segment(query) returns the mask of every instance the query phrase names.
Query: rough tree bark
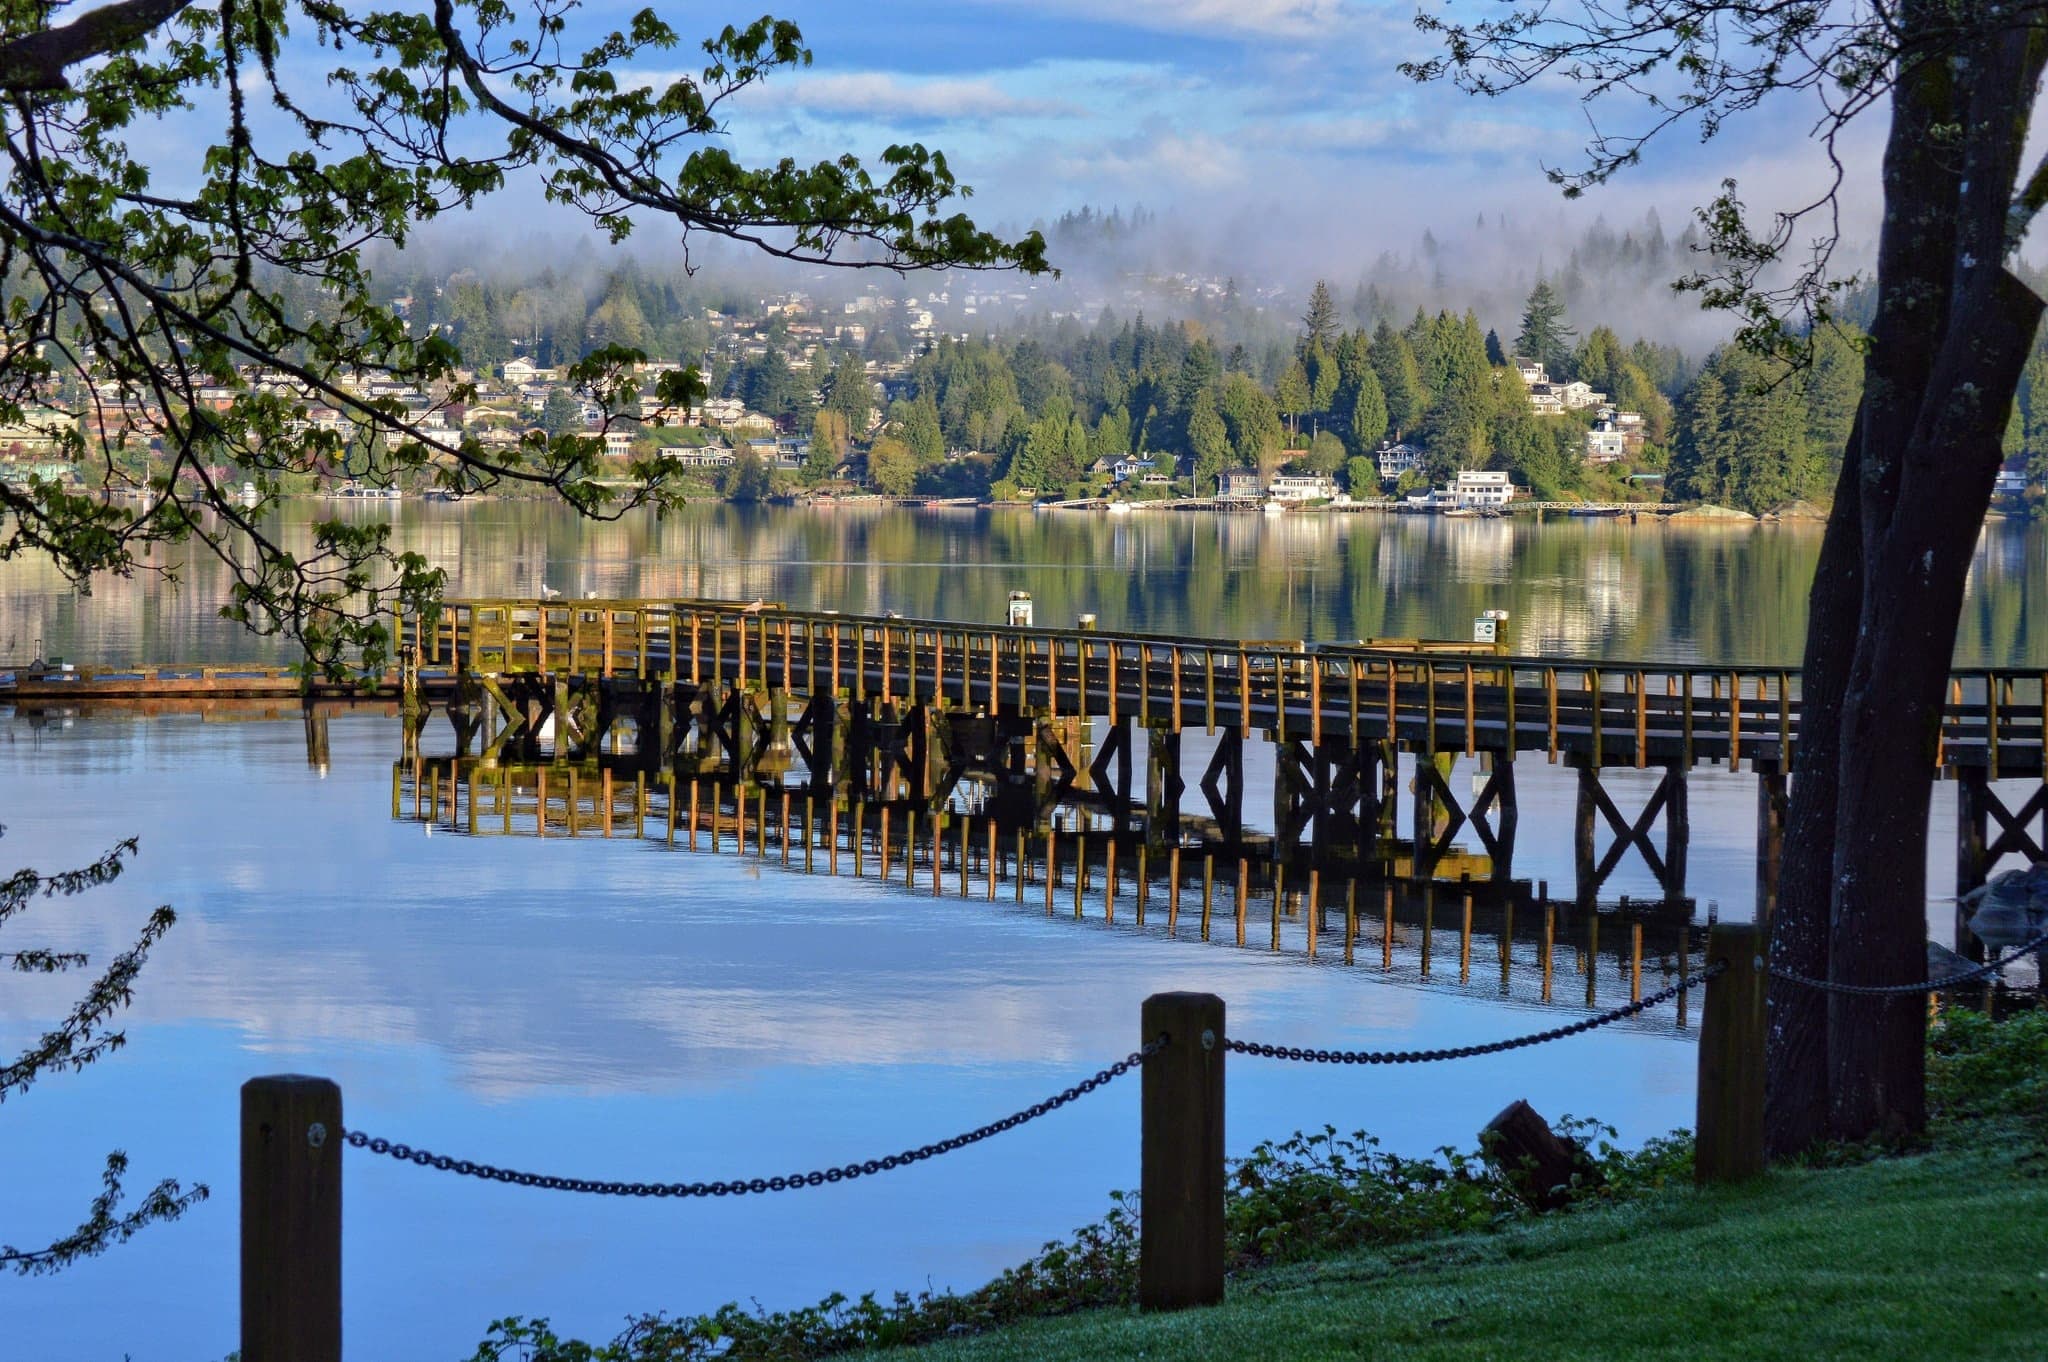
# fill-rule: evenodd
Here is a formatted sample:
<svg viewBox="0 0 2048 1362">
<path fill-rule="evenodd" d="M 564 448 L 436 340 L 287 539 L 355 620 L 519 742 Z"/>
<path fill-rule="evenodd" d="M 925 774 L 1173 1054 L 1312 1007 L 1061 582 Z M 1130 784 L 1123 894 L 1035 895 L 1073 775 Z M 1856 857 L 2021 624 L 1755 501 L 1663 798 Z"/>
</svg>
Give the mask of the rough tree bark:
<svg viewBox="0 0 2048 1362">
<path fill-rule="evenodd" d="M 1929 126 L 1886 165 L 1886 246 L 1910 247 L 1880 286 L 1893 302 L 1889 328 L 1873 337 L 1862 456 L 1863 591 L 1853 656 L 1839 717 L 1840 768 L 1828 952 L 1830 978 L 1850 983 L 1900 983 L 1924 974 L 1927 818 L 1943 704 L 1967 573 L 2001 459 L 2000 440 L 2043 302 L 2003 268 L 2011 200 L 2044 51 L 2038 36 L 2023 28 L 1991 32 L 1959 51 L 1903 61 L 1895 115 Z M 1925 1001 L 1832 995 L 1827 1003 L 1829 1133 L 1844 1139 L 1913 1132 L 1924 1126 Z M 1936 16 L 1906 13 L 1931 29 Z"/>
<path fill-rule="evenodd" d="M 1859 499 L 1863 417 L 1860 411 L 1849 438 L 1811 589 L 1802 671 L 1801 735 L 1791 770 L 1791 797 L 1781 854 L 1776 914 L 1769 926 L 1770 962 L 1811 978 L 1826 978 L 1840 757 L 1839 718 L 1862 600 L 1862 556 Z M 1774 978 L 1769 984 L 1765 1129 L 1767 1154 L 1774 1159 L 1794 1156 L 1825 1137 L 1828 1120 L 1827 1006 L 1824 994 Z"/>
</svg>

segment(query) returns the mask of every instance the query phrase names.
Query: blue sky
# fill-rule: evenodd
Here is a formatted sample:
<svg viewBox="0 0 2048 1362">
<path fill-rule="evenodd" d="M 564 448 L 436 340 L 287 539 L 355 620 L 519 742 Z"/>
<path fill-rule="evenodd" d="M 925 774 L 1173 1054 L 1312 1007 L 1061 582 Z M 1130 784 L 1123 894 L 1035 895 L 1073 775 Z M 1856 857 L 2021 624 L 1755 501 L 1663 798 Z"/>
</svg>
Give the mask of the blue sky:
<svg viewBox="0 0 2048 1362">
<path fill-rule="evenodd" d="M 1502 212 L 1544 237 L 1602 214 L 1632 222 L 1653 205 L 1674 225 L 1731 173 L 1767 203 L 1796 193 L 1818 170 L 1810 150 L 1785 134 L 1797 111 L 1772 111 L 1702 147 L 1691 130 L 1677 131 L 1648 165 L 1583 205 L 1567 207 L 1542 175 L 1545 164 L 1573 164 L 1585 140 L 1585 114 L 1561 85 L 1491 101 L 1407 81 L 1395 64 L 1432 49 L 1412 25 L 1412 0 L 1120 0 L 1115 5 L 1076 0 L 898 0 L 860 5 L 793 0 L 774 11 L 799 23 L 818 58 L 810 70 L 775 80 L 734 109 L 730 135 L 742 154 L 819 156 L 913 139 L 942 147 L 978 193 L 978 211 L 1021 222 L 1079 204 L 1148 203 L 1178 220 L 1241 234 L 1284 221 L 1296 252 L 1363 255 L 1408 247 L 1426 226 L 1442 230 Z M 717 10 L 671 17 L 710 31 Z M 624 18 L 627 5 L 592 13 Z"/>
<path fill-rule="evenodd" d="M 1406 80 L 1396 64 L 1435 50 L 1413 27 L 1414 0 L 1115 0 L 748 0 L 744 7 L 699 6 L 661 11 L 686 39 L 682 49 L 649 55 L 633 73 L 654 83 L 700 67 L 699 37 L 758 16 L 763 5 L 799 23 L 817 59 L 810 69 L 779 75 L 729 105 L 729 145 L 746 161 L 874 154 L 894 142 L 917 141 L 945 150 L 957 175 L 978 191 L 970 207 L 983 224 L 1011 232 L 1074 207 L 1142 204 L 1158 212 L 1167 261 L 1296 286 L 1319 275 L 1350 280 L 1383 251 L 1407 257 L 1430 228 L 1466 273 L 1523 275 L 1557 265 L 1566 246 L 1599 216 L 1626 227 L 1654 208 L 1673 233 L 1731 175 L 1757 210 L 1809 202 L 1823 166 L 1798 107 L 1764 108 L 1702 146 L 1694 129 L 1674 129 L 1643 164 L 1579 204 L 1567 204 L 1543 176 L 1546 165 L 1575 166 L 1588 134 L 1584 111 L 1562 83 L 1490 101 Z M 218 109 L 202 108 L 197 118 L 137 130 L 136 150 L 163 171 L 191 154 L 193 136 L 218 137 Z M 1846 224 L 1852 245 L 1868 238 L 1879 126 L 1871 120 L 1848 149 L 1852 177 Z M 529 230 L 578 229 L 568 210 L 551 210 L 517 189 L 482 210 L 494 232 L 513 220 Z M 587 0 L 571 27 L 577 41 L 626 24 L 643 0 Z M 334 61 L 298 37 L 287 57 L 287 76 L 312 96 Z M 459 239 L 477 230 L 477 217 L 457 215 L 428 234 Z M 633 248 L 657 251 L 673 234 L 647 222 Z M 1479 214 L 1511 231 L 1462 242 Z M 1455 0 L 1463 17 L 1477 17 L 1496 0 Z"/>
</svg>

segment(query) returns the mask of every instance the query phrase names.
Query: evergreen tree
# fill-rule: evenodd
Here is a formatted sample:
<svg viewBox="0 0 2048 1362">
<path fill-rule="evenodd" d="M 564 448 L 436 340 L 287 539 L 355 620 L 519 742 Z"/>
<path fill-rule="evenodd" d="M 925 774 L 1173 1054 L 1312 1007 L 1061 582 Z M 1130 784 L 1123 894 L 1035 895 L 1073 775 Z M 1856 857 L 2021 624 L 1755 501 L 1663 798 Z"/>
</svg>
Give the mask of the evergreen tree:
<svg viewBox="0 0 2048 1362">
<path fill-rule="evenodd" d="M 1570 378 L 1571 353 L 1570 342 L 1575 333 L 1566 323 L 1564 303 L 1548 280 L 1539 279 L 1527 299 L 1516 344 L 1518 355 L 1545 364 L 1547 374 L 1556 382 Z"/>
<path fill-rule="evenodd" d="M 1618 337 L 1611 328 L 1603 325 L 1594 327 L 1581 342 L 1573 361 L 1572 371 L 1575 376 L 1597 390 L 1615 396 L 1622 385 L 1622 369 L 1628 361 Z"/>
<path fill-rule="evenodd" d="M 1676 444 L 1666 476 L 1667 494 L 1674 499 L 1719 502 L 1727 493 L 1727 472 L 1726 392 L 1719 368 L 1711 363 L 1687 393 L 1679 409 Z"/>
<path fill-rule="evenodd" d="M 780 350 L 770 349 L 760 358 L 745 365 L 740 375 L 741 395 L 748 408 L 773 418 L 780 426 L 788 422 L 806 401 L 805 391 Z"/>
<path fill-rule="evenodd" d="M 1341 379 L 1339 366 L 1331 352 L 1319 340 L 1308 345 L 1303 361 L 1308 383 L 1308 413 L 1327 413 L 1332 410 Z"/>
<path fill-rule="evenodd" d="M 1188 416 L 1187 428 L 1195 490 L 1199 493 L 1205 489 L 1214 494 L 1220 474 L 1228 464 L 1231 452 L 1228 432 L 1216 406 L 1214 395 L 1206 389 L 1196 396 Z"/>
<path fill-rule="evenodd" d="M 1305 333 L 1302 344 L 1303 351 L 1319 345 L 1326 350 L 1334 345 L 1339 327 L 1336 304 L 1327 283 L 1319 279 L 1313 287 L 1307 311 L 1302 320 Z"/>
<path fill-rule="evenodd" d="M 911 402 L 897 404 L 893 412 L 898 436 L 921 464 L 937 463 L 944 458 L 944 444 L 937 409 L 930 396 L 926 394 Z"/>
<path fill-rule="evenodd" d="M 1310 386 L 1306 370 L 1298 357 L 1289 363 L 1275 386 L 1274 401 L 1280 413 L 1287 418 L 1290 431 L 1296 429 L 1299 416 L 1313 410 Z"/>
<path fill-rule="evenodd" d="M 1383 320 L 1377 326 L 1369 350 L 1372 368 L 1380 382 L 1386 404 L 1389 430 L 1394 438 L 1402 438 L 1418 427 L 1426 408 L 1427 399 L 1413 351 L 1405 338 Z"/>
<path fill-rule="evenodd" d="M 850 435 L 859 435 L 866 431 L 873 408 L 873 394 L 863 361 L 853 352 L 845 352 L 839 358 L 826 385 L 826 406 L 843 417 Z"/>
<path fill-rule="evenodd" d="M 1368 367 L 1361 377 L 1350 415 L 1351 450 L 1357 455 L 1370 455 L 1387 434 L 1389 414 L 1386 396 L 1375 371 Z"/>
</svg>

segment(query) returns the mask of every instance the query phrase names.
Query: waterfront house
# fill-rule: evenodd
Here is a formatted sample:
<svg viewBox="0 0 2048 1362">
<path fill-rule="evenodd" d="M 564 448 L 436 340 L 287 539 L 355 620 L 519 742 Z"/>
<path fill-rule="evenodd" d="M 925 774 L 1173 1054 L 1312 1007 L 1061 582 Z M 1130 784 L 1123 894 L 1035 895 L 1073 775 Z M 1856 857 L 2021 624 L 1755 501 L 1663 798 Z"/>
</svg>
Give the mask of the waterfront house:
<svg viewBox="0 0 2048 1362">
<path fill-rule="evenodd" d="M 1504 508 L 1512 501 L 1515 491 L 1509 473 L 1502 471 L 1460 470 L 1447 487 L 1440 490 L 1437 499 L 1439 504 L 1447 503 L 1458 508 Z"/>
<path fill-rule="evenodd" d="M 1327 501 L 1335 498 L 1338 490 L 1334 481 L 1329 475 L 1318 473 L 1277 474 L 1267 489 L 1267 494 L 1273 501 L 1288 502 Z"/>
<path fill-rule="evenodd" d="M 1252 502 L 1260 499 L 1262 492 L 1258 472 L 1252 469 L 1228 469 L 1220 473 L 1216 498 L 1220 501 L 1233 501 Z"/>
</svg>

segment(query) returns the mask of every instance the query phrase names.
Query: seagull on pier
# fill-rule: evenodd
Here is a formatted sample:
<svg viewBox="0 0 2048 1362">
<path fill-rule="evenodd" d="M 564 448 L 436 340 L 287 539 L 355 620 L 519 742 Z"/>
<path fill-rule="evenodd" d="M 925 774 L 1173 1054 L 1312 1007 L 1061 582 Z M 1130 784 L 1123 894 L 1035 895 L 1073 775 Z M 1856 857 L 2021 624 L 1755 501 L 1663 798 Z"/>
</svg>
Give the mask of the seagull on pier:
<svg viewBox="0 0 2048 1362">
<path fill-rule="evenodd" d="M 765 601 L 757 597 L 756 599 L 742 607 L 739 613 L 746 614 L 756 614 L 762 612 L 766 607 Z"/>
<path fill-rule="evenodd" d="M 545 600 L 559 599 L 563 592 L 543 582 L 539 587 L 540 597 Z"/>
</svg>

